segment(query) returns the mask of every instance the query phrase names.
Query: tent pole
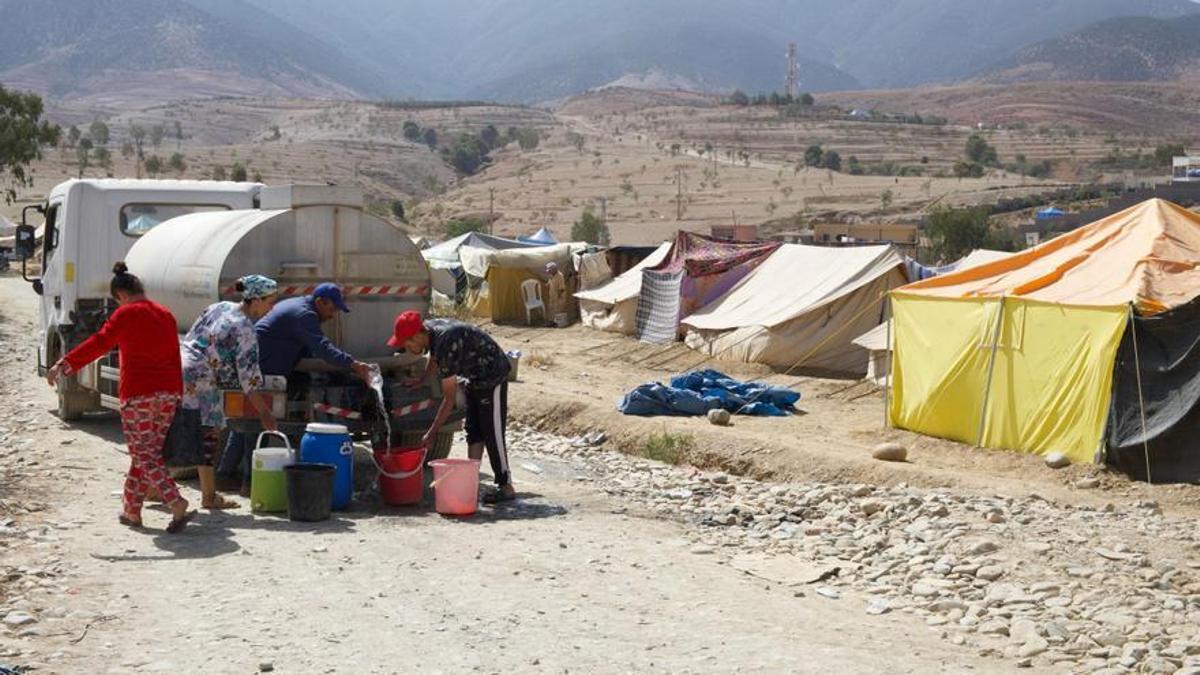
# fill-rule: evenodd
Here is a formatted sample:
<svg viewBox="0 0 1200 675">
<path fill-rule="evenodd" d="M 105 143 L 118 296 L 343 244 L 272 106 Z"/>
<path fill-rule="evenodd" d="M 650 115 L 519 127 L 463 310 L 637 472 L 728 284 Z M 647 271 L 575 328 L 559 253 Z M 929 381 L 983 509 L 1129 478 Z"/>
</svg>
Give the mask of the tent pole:
<svg viewBox="0 0 1200 675">
<path fill-rule="evenodd" d="M 1005 296 L 1000 296 L 997 320 L 992 343 L 983 402 L 981 409 L 977 437 L 977 448 L 983 447 L 983 442 L 987 410 L 993 378 L 995 364 L 998 347 L 998 342 L 1003 322 Z"/>
<path fill-rule="evenodd" d="M 886 429 L 890 427 L 889 409 L 890 405 L 890 388 L 894 359 L 892 340 L 892 319 L 890 311 L 890 290 L 884 297 L 884 320 L 886 324 L 885 352 L 886 370 L 883 375 L 883 415 L 884 421 L 883 428 Z"/>
<path fill-rule="evenodd" d="M 1150 458 L 1148 444 L 1144 399 L 1140 374 L 1140 361 L 1137 343 L 1136 326 L 1134 319 L 1134 306 L 1132 302 L 1129 307 L 1129 321 L 1135 361 L 1135 377 L 1137 386 L 1142 436 L 1147 475 L 1147 483 L 1152 485 Z"/>
</svg>

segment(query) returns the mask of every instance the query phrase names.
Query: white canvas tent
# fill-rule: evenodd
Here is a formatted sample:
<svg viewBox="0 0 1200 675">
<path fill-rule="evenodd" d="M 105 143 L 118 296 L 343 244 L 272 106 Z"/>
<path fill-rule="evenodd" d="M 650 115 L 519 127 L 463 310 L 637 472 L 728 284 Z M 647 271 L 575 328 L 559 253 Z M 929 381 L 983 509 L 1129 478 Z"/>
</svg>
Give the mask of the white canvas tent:
<svg viewBox="0 0 1200 675">
<path fill-rule="evenodd" d="M 577 293 L 574 295 L 580 302 L 580 311 L 582 323 L 590 328 L 629 335 L 636 333 L 636 312 L 643 276 L 643 269 L 658 265 L 663 262 L 671 249 L 673 242 L 664 242 L 652 253 L 636 265 L 601 287 Z"/>
<path fill-rule="evenodd" d="M 722 359 L 766 364 L 778 368 L 800 367 L 830 372 L 862 374 L 865 364 L 865 351 L 850 341 L 882 320 L 885 293 L 906 283 L 903 257 L 891 246 L 833 248 L 799 245 L 784 245 L 730 291 L 681 322 L 687 331 L 685 341 L 693 348 Z"/>
<path fill-rule="evenodd" d="M 463 256 L 464 249 L 475 249 L 484 251 L 503 250 L 518 248 L 533 248 L 540 245 L 531 244 L 475 232 L 470 232 L 421 251 L 430 267 L 432 284 L 435 291 L 452 298 L 456 297 L 458 289 L 458 279 L 464 274 L 475 277 L 476 281 L 481 281 L 486 273 L 486 267 L 479 269 L 480 254 L 467 253 L 475 265 L 468 269 Z"/>
</svg>

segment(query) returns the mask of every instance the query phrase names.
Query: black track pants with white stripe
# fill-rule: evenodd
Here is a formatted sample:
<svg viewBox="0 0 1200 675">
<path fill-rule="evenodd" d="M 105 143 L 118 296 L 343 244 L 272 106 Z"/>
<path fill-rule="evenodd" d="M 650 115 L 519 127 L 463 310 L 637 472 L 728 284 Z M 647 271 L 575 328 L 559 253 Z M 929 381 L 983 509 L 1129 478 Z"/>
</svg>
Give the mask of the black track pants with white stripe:
<svg viewBox="0 0 1200 675">
<path fill-rule="evenodd" d="M 503 382 L 491 389 L 475 389 L 468 387 L 466 394 L 467 404 L 467 413 L 465 421 L 465 428 L 468 444 L 484 443 L 496 482 L 500 487 L 510 483 L 510 474 L 505 432 L 507 420 L 507 382 Z"/>
</svg>

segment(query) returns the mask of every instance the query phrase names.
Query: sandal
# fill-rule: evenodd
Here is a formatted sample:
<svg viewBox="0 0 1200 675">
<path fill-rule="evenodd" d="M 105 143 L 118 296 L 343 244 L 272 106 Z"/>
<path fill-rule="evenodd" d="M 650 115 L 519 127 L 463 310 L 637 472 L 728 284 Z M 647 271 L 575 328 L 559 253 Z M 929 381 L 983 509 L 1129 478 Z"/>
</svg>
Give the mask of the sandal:
<svg viewBox="0 0 1200 675">
<path fill-rule="evenodd" d="M 195 516 L 197 512 L 193 510 L 187 512 L 181 516 L 173 519 L 166 528 L 166 532 L 169 534 L 176 534 L 182 531 L 191 520 Z"/>
<path fill-rule="evenodd" d="M 482 500 L 486 504 L 496 504 L 514 501 L 517 499 L 516 491 L 510 488 L 507 490 L 503 488 L 497 488 L 484 494 Z"/>
<path fill-rule="evenodd" d="M 215 493 L 211 501 L 202 500 L 202 508 L 213 510 L 222 510 L 240 508 L 240 504 L 235 501 L 227 499 L 219 493 Z"/>
<path fill-rule="evenodd" d="M 122 525 L 134 529 L 141 529 L 144 527 L 141 519 L 134 519 L 122 512 L 118 514 L 118 522 Z"/>
</svg>

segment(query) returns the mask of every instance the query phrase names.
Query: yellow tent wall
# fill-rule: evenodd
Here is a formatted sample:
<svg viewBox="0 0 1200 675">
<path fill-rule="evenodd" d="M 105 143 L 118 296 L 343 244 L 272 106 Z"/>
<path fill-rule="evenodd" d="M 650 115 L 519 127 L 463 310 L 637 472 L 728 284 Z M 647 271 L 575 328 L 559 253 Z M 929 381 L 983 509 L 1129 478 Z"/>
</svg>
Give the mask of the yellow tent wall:
<svg viewBox="0 0 1200 675">
<path fill-rule="evenodd" d="M 1076 306 L 1014 298 L 947 298 L 912 295 L 893 293 L 894 394 L 888 414 L 897 427 L 972 444 L 980 442 L 980 419 L 984 419 L 981 446 L 1044 454 L 1059 450 L 1078 463 L 1092 463 L 1100 446 L 1110 399 L 1113 365 L 1129 312 L 1128 306 Z M 997 333 L 998 314 L 1003 306 L 1003 318 Z"/>
</svg>

